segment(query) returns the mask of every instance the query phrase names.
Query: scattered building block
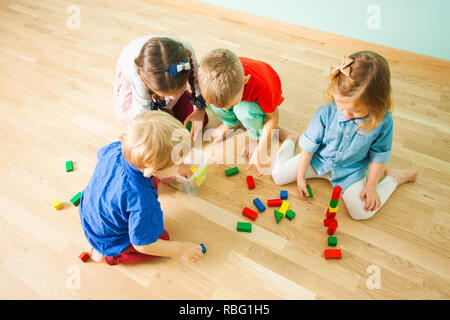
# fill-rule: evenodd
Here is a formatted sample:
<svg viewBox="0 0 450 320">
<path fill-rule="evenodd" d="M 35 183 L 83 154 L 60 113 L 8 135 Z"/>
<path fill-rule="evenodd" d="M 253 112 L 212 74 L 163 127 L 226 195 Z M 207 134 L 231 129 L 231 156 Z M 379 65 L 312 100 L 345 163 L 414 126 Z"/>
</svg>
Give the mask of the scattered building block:
<svg viewBox="0 0 450 320">
<path fill-rule="evenodd" d="M 203 243 L 200 244 L 202 248 L 202 253 L 205 254 L 206 252 L 206 248 Z"/>
<path fill-rule="evenodd" d="M 274 206 L 281 206 L 282 204 L 282 200 L 280 199 L 271 199 L 269 200 L 268 201 L 268 205 L 269 207 Z"/>
<path fill-rule="evenodd" d="M 68 161 L 65 163 L 66 167 L 66 172 L 74 171 L 73 170 L 73 163 L 72 161 Z"/>
<path fill-rule="evenodd" d="M 57 210 L 59 210 L 63 208 L 63 204 L 58 200 L 56 200 L 52 202 L 53 207 Z"/>
<path fill-rule="evenodd" d="M 286 201 L 282 201 L 282 204 L 279 211 L 283 214 L 283 217 L 289 209 L 290 203 Z"/>
<path fill-rule="evenodd" d="M 71 199 L 70 198 L 70 202 L 75 206 L 78 206 L 80 202 L 81 196 L 82 193 L 80 192 L 78 193 Z"/>
<path fill-rule="evenodd" d="M 263 204 L 259 198 L 255 198 L 253 201 L 254 204 L 261 213 L 265 211 L 266 207 Z"/>
<path fill-rule="evenodd" d="M 258 213 L 255 211 L 254 211 L 247 207 L 244 207 L 244 208 L 242 212 L 243 215 L 253 220 L 253 221 L 257 219 Z"/>
<path fill-rule="evenodd" d="M 290 210 L 289 209 L 285 215 L 286 218 L 291 221 L 295 216 L 296 214 L 294 211 Z"/>
<path fill-rule="evenodd" d="M 337 212 L 338 210 L 338 206 L 337 206 L 333 208 L 329 206 L 328 209 L 329 212 Z"/>
<path fill-rule="evenodd" d="M 192 126 L 192 122 L 189 122 L 186 127 L 189 132 L 191 131 Z"/>
<path fill-rule="evenodd" d="M 253 189 L 255 188 L 255 184 L 252 176 L 247 176 L 247 181 L 248 187 L 249 189 Z"/>
<path fill-rule="evenodd" d="M 82 252 L 79 256 L 80 259 L 85 263 L 89 258 L 90 257 L 88 253 L 86 252 Z"/>
<path fill-rule="evenodd" d="M 225 171 L 226 176 L 231 176 L 235 174 L 239 173 L 239 171 L 238 167 L 236 167 L 226 170 Z"/>
<path fill-rule="evenodd" d="M 336 230 L 338 225 L 337 220 L 333 219 L 329 222 L 327 233 L 329 234 L 327 235 L 332 235 L 334 234 Z"/>
<path fill-rule="evenodd" d="M 238 222 L 237 225 L 237 231 L 240 232 L 246 232 L 250 233 L 252 229 L 252 224 L 250 223 L 242 222 Z"/>
<path fill-rule="evenodd" d="M 309 194 L 309 198 L 312 199 L 313 199 L 313 196 L 310 185 L 308 183 L 307 188 Z"/>
<path fill-rule="evenodd" d="M 337 243 L 337 238 L 334 236 L 329 236 L 328 239 L 328 246 L 336 247 Z"/>
<path fill-rule="evenodd" d="M 336 208 L 338 205 L 339 200 L 337 200 L 331 199 L 329 205 L 329 207 L 334 208 Z"/>
<path fill-rule="evenodd" d="M 325 259 L 333 259 L 331 258 L 337 259 L 341 259 L 342 257 L 342 255 L 340 249 L 327 249 L 324 251 L 324 255 Z"/>
<path fill-rule="evenodd" d="M 283 214 L 277 210 L 274 210 L 274 214 L 278 225 L 281 220 L 283 216 Z"/>
<path fill-rule="evenodd" d="M 334 200 L 338 200 L 340 197 L 342 190 L 343 189 L 339 186 L 335 186 L 333 190 L 332 197 L 330 197 Z"/>
<path fill-rule="evenodd" d="M 289 199 L 288 198 L 288 191 L 286 190 L 281 190 L 280 193 L 280 199 L 285 200 Z"/>
</svg>

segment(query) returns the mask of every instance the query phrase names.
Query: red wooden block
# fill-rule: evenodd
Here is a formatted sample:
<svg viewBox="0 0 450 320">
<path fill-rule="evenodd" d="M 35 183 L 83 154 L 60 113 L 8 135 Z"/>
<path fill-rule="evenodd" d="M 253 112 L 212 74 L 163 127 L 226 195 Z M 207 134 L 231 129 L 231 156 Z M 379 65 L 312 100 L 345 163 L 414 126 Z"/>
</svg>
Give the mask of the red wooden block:
<svg viewBox="0 0 450 320">
<path fill-rule="evenodd" d="M 329 226 L 329 223 L 332 221 L 337 221 L 333 218 L 326 218 L 328 219 L 324 219 L 324 226 Z"/>
<path fill-rule="evenodd" d="M 85 252 L 82 252 L 79 256 L 80 259 L 85 263 L 89 258 L 89 254 Z"/>
<path fill-rule="evenodd" d="M 338 225 L 337 220 L 333 219 L 331 220 L 330 220 L 327 232 L 329 236 L 330 235 L 333 235 L 336 230 Z"/>
<path fill-rule="evenodd" d="M 247 181 L 248 187 L 249 189 L 253 189 L 255 188 L 255 184 L 252 176 L 247 176 Z"/>
<path fill-rule="evenodd" d="M 334 187 L 332 195 L 332 199 L 334 200 L 338 200 L 341 194 L 342 190 L 343 189 L 339 186 L 335 186 L 337 187 Z"/>
<path fill-rule="evenodd" d="M 328 219 L 335 218 L 336 214 L 336 212 L 329 212 L 329 210 L 327 207 L 326 218 Z"/>
<path fill-rule="evenodd" d="M 254 211 L 247 207 L 244 207 L 242 214 L 247 217 L 253 220 L 253 221 L 257 219 L 258 213 Z"/>
<path fill-rule="evenodd" d="M 341 249 L 327 249 L 324 251 L 324 255 L 325 259 L 332 259 L 330 258 L 340 259 L 342 258 L 342 254 L 340 250 Z"/>
<path fill-rule="evenodd" d="M 270 199 L 272 200 L 268 200 L 268 206 L 281 206 L 282 202 L 282 199 Z"/>
</svg>

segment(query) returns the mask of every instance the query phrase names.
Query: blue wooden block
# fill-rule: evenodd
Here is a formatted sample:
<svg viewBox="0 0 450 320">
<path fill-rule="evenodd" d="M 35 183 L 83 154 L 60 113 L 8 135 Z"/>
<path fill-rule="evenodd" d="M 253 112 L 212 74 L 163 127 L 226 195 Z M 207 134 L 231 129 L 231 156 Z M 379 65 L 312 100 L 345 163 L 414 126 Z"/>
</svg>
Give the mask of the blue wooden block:
<svg viewBox="0 0 450 320">
<path fill-rule="evenodd" d="M 280 193 L 280 199 L 285 200 L 289 199 L 288 198 L 288 191 L 286 190 L 281 190 Z"/>
<path fill-rule="evenodd" d="M 263 204 L 259 198 L 255 198 L 253 201 L 254 205 L 256 206 L 259 211 L 260 212 L 264 212 L 266 208 Z"/>
<path fill-rule="evenodd" d="M 202 248 L 202 253 L 205 254 L 206 252 L 206 248 L 203 243 L 200 244 Z"/>
</svg>

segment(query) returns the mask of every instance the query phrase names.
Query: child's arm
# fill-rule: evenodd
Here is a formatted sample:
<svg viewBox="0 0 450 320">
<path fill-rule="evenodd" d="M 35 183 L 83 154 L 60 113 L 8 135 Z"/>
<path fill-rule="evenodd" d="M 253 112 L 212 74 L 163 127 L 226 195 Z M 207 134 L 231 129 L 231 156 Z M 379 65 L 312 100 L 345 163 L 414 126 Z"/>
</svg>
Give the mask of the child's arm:
<svg viewBox="0 0 450 320">
<path fill-rule="evenodd" d="M 377 185 L 384 170 L 385 163 L 381 163 L 371 162 L 369 169 L 368 178 L 366 185 L 360 195 L 360 199 L 365 202 L 364 211 L 373 211 L 380 207 L 381 201 L 379 196 L 376 190 Z"/>
<path fill-rule="evenodd" d="M 155 242 L 150 244 L 139 246 L 134 246 L 136 250 L 142 253 L 149 255 L 171 257 L 179 257 L 187 261 L 196 262 L 202 255 L 202 247 L 198 244 L 188 242 L 170 241 L 159 239 Z"/>
<path fill-rule="evenodd" d="M 300 154 L 299 161 L 298 169 L 297 170 L 297 184 L 299 192 L 301 198 L 305 200 L 308 199 L 309 192 L 308 192 L 307 188 L 306 177 L 305 179 L 307 169 L 313 156 L 313 153 L 308 152 L 304 150 L 302 150 Z"/>
<path fill-rule="evenodd" d="M 263 127 L 263 131 L 258 143 L 257 147 L 255 151 L 252 156 L 248 169 L 251 169 L 252 166 L 255 165 L 258 171 L 258 176 L 261 176 L 262 174 L 261 168 L 269 165 L 267 162 L 267 157 L 264 156 L 267 154 L 267 149 L 270 144 L 271 138 L 271 134 L 272 130 L 278 128 L 279 115 L 278 108 L 274 112 L 266 114 L 266 120 Z"/>
</svg>

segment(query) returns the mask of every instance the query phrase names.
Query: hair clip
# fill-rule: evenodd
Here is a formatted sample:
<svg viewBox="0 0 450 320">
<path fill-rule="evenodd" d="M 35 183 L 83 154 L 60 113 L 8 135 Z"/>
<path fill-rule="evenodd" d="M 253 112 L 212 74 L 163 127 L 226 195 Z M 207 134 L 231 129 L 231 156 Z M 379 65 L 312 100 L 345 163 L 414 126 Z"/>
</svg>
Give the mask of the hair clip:
<svg viewBox="0 0 450 320">
<path fill-rule="evenodd" d="M 347 76 L 351 75 L 350 74 L 350 65 L 355 61 L 349 58 L 345 57 L 344 58 L 339 66 L 331 66 L 330 71 L 329 77 L 331 79 L 337 76 L 339 73 L 340 72 Z"/>
<path fill-rule="evenodd" d="M 158 73 L 169 72 L 173 78 L 177 76 L 180 72 L 185 71 L 189 71 L 190 69 L 190 64 L 188 59 L 185 59 L 184 61 L 177 63 L 173 63 L 169 65 L 169 68 L 161 71 L 158 71 Z"/>
<path fill-rule="evenodd" d="M 198 110 L 203 110 L 206 106 L 206 102 L 202 96 L 198 96 L 195 102 L 195 105 Z"/>
<path fill-rule="evenodd" d="M 151 110 L 159 110 L 157 109 L 162 110 L 166 105 L 166 101 L 164 98 L 162 101 L 158 103 L 159 102 L 152 101 L 151 108 Z"/>
</svg>

